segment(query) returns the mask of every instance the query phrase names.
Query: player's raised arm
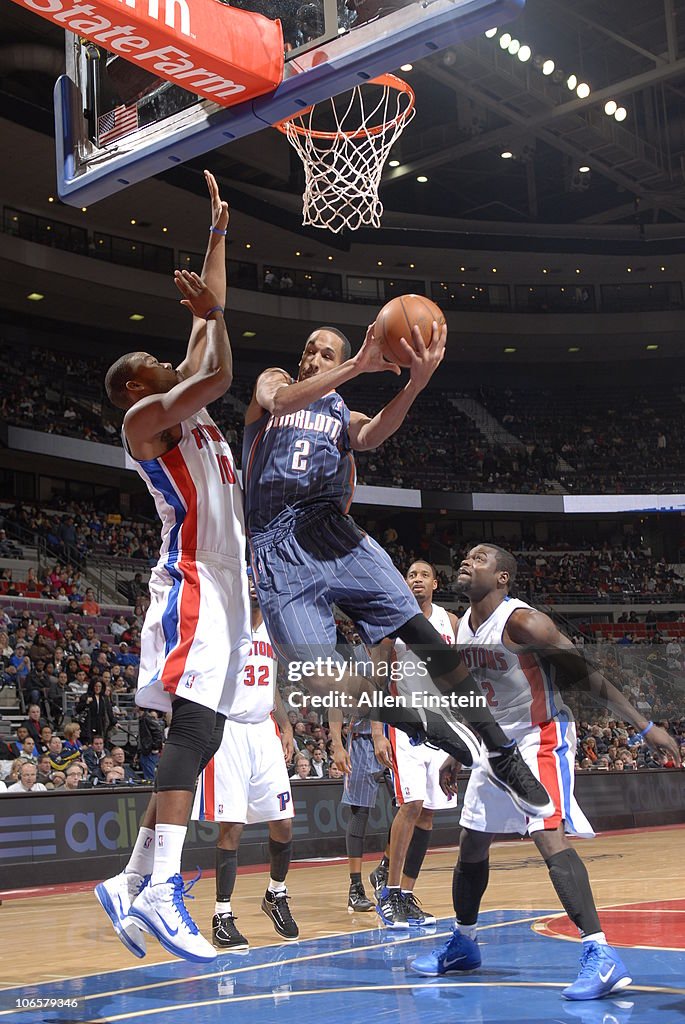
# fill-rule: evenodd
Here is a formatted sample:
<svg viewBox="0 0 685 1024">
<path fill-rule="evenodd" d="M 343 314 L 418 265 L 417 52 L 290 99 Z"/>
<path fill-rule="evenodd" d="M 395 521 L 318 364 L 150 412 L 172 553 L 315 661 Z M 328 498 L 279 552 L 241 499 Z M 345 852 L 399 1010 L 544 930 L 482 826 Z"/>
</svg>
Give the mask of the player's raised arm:
<svg viewBox="0 0 685 1024">
<path fill-rule="evenodd" d="M 627 700 L 623 694 L 585 659 L 570 640 L 560 632 L 550 617 L 536 610 L 519 609 L 510 616 L 506 629 L 511 642 L 522 649 L 537 653 L 551 662 L 561 677 L 558 684 L 563 689 L 576 686 L 581 691 L 591 693 L 603 706 L 608 707 L 617 718 L 629 722 L 637 728 L 649 746 L 668 751 L 676 764 L 680 764 L 679 748 L 674 739 L 663 729 L 651 723 Z"/>
<path fill-rule="evenodd" d="M 447 329 L 444 325 L 441 330 L 434 321 L 432 340 L 429 348 L 425 345 L 419 328 L 415 326 L 412 330 L 412 345 L 401 339 L 407 354 L 411 359 L 410 379 L 401 392 L 372 418 L 358 412 L 351 412 L 349 432 L 351 447 L 355 450 L 370 450 L 378 447 L 398 430 L 415 400 L 428 383 L 444 357 Z"/>
<path fill-rule="evenodd" d="M 211 206 L 209 238 L 201 275 L 209 290 L 219 299 L 222 306 L 226 305 L 226 237 L 229 220 L 229 208 L 227 203 L 221 199 L 218 185 L 212 173 L 205 169 L 204 174 L 209 193 Z M 203 356 L 207 333 L 206 321 L 200 316 L 194 315 L 186 356 L 176 370 L 184 380 L 198 370 Z"/>
<path fill-rule="evenodd" d="M 182 304 L 196 316 L 204 318 L 207 324 L 207 336 L 201 361 L 196 372 L 184 380 L 179 379 L 169 390 L 145 395 L 130 408 L 125 417 L 124 424 L 125 433 L 134 456 L 137 447 L 147 442 L 180 423 L 223 395 L 232 382 L 232 357 L 229 339 L 220 302 L 198 275 L 185 271 L 176 271 L 175 282 L 183 297 Z M 132 379 L 125 385 L 135 392 L 145 388 L 145 384 Z M 147 356 L 154 363 L 158 362 L 151 356 Z"/>
<path fill-rule="evenodd" d="M 303 362 L 308 359 L 308 348 L 316 346 L 317 372 L 304 376 L 294 382 L 284 370 L 272 368 L 263 372 L 258 379 L 253 398 L 254 409 L 248 409 L 247 421 L 258 417 L 260 408 L 275 416 L 287 415 L 303 409 L 338 387 L 363 373 L 390 371 L 398 375 L 401 371 L 399 366 L 384 359 L 380 346 L 373 336 L 373 324 L 368 328 L 364 342 L 356 355 L 339 362 L 339 350 L 333 338 L 327 344 L 325 328 L 313 333 L 308 340 L 303 357 Z"/>
</svg>

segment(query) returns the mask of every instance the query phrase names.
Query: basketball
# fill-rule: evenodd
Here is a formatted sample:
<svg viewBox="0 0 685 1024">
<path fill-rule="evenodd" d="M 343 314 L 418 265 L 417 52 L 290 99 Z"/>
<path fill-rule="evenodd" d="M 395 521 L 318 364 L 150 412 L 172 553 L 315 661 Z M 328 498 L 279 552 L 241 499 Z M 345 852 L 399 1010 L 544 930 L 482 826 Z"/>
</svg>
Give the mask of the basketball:
<svg viewBox="0 0 685 1024">
<path fill-rule="evenodd" d="M 400 339 L 405 338 L 411 345 L 411 332 L 414 325 L 419 326 L 425 344 L 428 348 L 431 342 L 433 321 L 437 322 L 439 327 L 445 324 L 445 316 L 441 309 L 427 297 L 415 294 L 409 294 L 392 298 L 380 311 L 375 321 L 374 334 L 381 344 L 384 356 L 390 361 L 407 368 L 411 363 L 400 345 Z"/>
</svg>

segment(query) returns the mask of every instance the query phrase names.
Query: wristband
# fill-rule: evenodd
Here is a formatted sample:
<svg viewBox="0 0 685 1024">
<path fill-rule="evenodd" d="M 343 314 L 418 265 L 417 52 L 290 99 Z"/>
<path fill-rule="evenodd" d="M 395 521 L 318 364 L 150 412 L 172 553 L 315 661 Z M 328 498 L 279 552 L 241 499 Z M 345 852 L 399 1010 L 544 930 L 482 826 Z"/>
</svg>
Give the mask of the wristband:
<svg viewBox="0 0 685 1024">
<path fill-rule="evenodd" d="M 628 739 L 627 744 L 631 747 L 635 745 L 642 739 L 643 739 L 649 730 L 654 727 L 654 722 L 650 720 L 644 729 Z"/>
<path fill-rule="evenodd" d="M 222 236 L 227 236 L 227 230 L 218 228 L 212 225 L 209 229 L 211 233 Z"/>
<path fill-rule="evenodd" d="M 224 311 L 224 307 L 220 306 L 221 305 L 216 305 L 207 311 L 203 316 L 204 320 L 208 320 L 213 313 L 219 312 L 223 315 Z"/>
</svg>

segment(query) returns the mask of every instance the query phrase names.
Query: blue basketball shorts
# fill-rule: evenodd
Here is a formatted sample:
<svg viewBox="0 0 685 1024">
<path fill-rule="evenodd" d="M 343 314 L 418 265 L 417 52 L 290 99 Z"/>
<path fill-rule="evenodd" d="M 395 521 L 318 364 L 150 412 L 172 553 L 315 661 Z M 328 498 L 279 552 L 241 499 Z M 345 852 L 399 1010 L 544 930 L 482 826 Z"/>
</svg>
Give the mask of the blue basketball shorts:
<svg viewBox="0 0 685 1024">
<path fill-rule="evenodd" d="M 349 517 L 329 503 L 319 503 L 302 511 L 287 509 L 275 520 L 270 529 L 250 538 L 253 574 L 259 602 L 269 635 L 281 658 L 302 660 L 335 655 L 336 629 L 333 608 L 334 604 L 353 621 L 365 643 L 372 645 L 391 635 L 421 611 L 416 600 L 386 552 Z"/>
</svg>

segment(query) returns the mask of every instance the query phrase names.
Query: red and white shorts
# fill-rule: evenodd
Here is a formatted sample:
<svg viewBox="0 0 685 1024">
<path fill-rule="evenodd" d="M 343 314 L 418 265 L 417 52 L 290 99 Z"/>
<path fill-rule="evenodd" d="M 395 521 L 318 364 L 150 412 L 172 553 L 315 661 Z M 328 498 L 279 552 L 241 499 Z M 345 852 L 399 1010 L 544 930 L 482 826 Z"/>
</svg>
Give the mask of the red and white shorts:
<svg viewBox="0 0 685 1024">
<path fill-rule="evenodd" d="M 426 809 L 436 811 L 449 809 L 456 806 L 455 798 L 446 796 L 441 789 L 439 783 L 439 770 L 447 758 L 447 754 L 422 744 L 417 746 L 412 745 L 407 734 L 388 725 L 387 732 L 393 752 L 393 787 L 395 799 L 398 805 L 415 801 L 421 801 Z"/>
<path fill-rule="evenodd" d="M 555 805 L 555 814 L 546 819 L 529 818 L 516 807 L 510 797 L 493 782 L 487 770 L 487 752 L 483 746 L 480 761 L 472 768 L 459 824 L 474 831 L 501 834 L 511 833 L 530 834 L 540 830 L 554 830 L 563 820 L 566 833 L 591 839 L 595 834 L 588 820 L 575 799 L 574 782 L 576 734 L 574 721 L 559 717 L 537 726 L 528 726 L 508 731 L 510 738 L 516 740 L 523 758 L 532 771 L 545 787 Z"/>
<path fill-rule="evenodd" d="M 241 679 L 244 665 L 251 650 L 251 627 L 245 566 L 238 558 L 203 555 L 203 561 L 183 557 L 169 567 L 161 562 L 153 569 L 150 582 L 150 602 L 141 633 L 141 655 L 136 704 L 166 713 L 171 710 L 172 697 L 179 696 L 225 714 L 230 710 L 233 690 Z"/>
<path fill-rule="evenodd" d="M 199 778 L 191 818 L 195 820 L 247 823 L 268 822 L 293 817 L 294 810 L 290 783 L 279 733 L 273 718 L 269 717 L 260 723 L 226 722 L 221 746 Z"/>
</svg>

